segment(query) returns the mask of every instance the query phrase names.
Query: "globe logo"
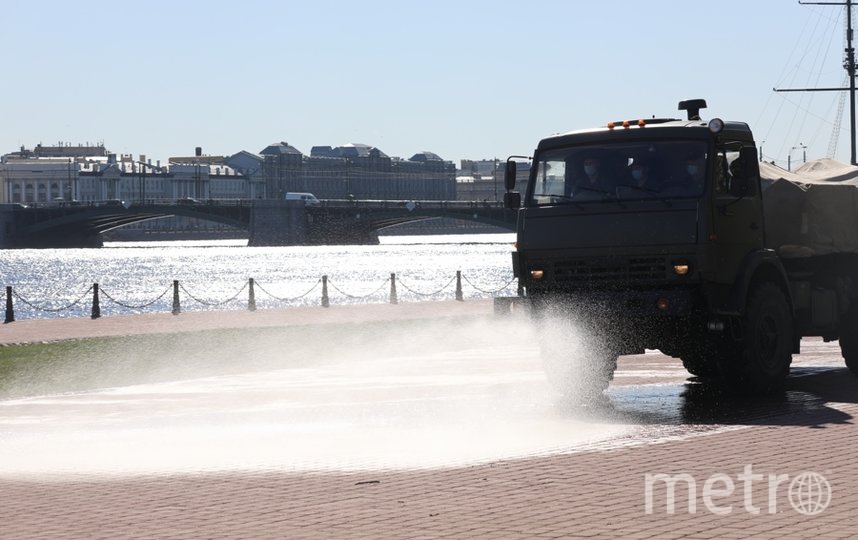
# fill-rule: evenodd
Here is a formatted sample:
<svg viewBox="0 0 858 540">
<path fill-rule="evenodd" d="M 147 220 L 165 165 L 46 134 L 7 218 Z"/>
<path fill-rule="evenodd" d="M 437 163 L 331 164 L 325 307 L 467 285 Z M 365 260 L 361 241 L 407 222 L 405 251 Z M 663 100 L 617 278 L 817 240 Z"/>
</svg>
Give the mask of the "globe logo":
<svg viewBox="0 0 858 540">
<path fill-rule="evenodd" d="M 815 472 L 802 472 L 794 478 L 789 485 L 788 496 L 791 506 L 798 512 L 804 515 L 810 516 L 817 515 L 824 511 L 831 502 L 832 492 L 831 486 L 825 477 Z"/>
</svg>

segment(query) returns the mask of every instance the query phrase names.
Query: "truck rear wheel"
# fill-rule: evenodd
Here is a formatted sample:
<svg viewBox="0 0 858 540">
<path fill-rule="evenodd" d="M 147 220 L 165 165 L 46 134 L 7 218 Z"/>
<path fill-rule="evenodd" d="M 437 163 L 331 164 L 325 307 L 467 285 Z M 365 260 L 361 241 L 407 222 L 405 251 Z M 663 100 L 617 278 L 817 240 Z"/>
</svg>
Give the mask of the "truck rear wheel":
<svg viewBox="0 0 858 540">
<path fill-rule="evenodd" d="M 853 374 L 858 375 L 858 308 L 853 308 L 844 319 L 841 330 L 839 340 L 841 349 L 841 353 L 845 361 L 847 367 L 851 370 Z"/>
<path fill-rule="evenodd" d="M 737 376 L 741 382 L 755 391 L 766 392 L 779 389 L 788 375 L 792 355 L 793 323 L 789 305 L 781 289 L 771 283 L 762 283 L 751 293 L 743 322 L 743 333 L 740 345 L 739 363 L 731 366 L 732 375 Z"/>
</svg>

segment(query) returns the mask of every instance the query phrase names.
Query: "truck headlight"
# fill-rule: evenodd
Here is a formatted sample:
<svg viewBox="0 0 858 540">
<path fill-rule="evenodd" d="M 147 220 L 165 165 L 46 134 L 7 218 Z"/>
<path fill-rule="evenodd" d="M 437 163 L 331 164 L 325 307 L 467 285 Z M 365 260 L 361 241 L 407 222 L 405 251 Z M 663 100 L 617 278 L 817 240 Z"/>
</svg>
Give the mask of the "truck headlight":
<svg viewBox="0 0 858 540">
<path fill-rule="evenodd" d="M 689 274 L 690 270 L 690 264 L 683 262 L 679 263 L 673 263 L 673 269 L 674 273 L 678 276 L 685 276 Z"/>
</svg>

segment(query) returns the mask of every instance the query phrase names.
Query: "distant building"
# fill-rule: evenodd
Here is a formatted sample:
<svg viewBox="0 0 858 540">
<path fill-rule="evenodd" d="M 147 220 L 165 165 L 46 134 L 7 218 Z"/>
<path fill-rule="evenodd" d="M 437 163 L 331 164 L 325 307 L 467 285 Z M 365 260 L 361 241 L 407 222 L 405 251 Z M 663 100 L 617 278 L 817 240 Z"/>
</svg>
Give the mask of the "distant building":
<svg viewBox="0 0 858 540">
<path fill-rule="evenodd" d="M 246 191 L 248 199 L 258 199 L 265 198 L 266 194 L 266 187 L 265 178 L 263 170 L 264 161 L 261 156 L 245 151 L 241 151 L 225 159 L 225 164 L 244 177 L 247 182 Z"/>
<path fill-rule="evenodd" d="M 419 152 L 407 159 L 389 156 L 376 147 L 364 144 L 313 147 L 309 157 L 284 141 L 267 146 L 257 154 L 244 151 L 228 156 L 196 155 L 171 157 L 165 165 L 141 155 L 136 159 L 130 154 L 115 155 L 102 146 L 78 145 L 38 146 L 32 150 L 25 149 L 4 155 L 0 161 L 0 202 L 43 203 L 61 200 L 82 202 L 108 200 L 142 201 L 147 200 L 174 200 L 187 197 L 199 199 L 238 199 L 283 198 L 287 192 L 311 192 L 321 199 L 455 200 L 458 196 L 455 165 L 430 151 Z"/>
<path fill-rule="evenodd" d="M 32 151 L 25 150 L 5 155 L 0 162 L 0 202 L 27 203 L 42 203 L 74 200 L 84 202 L 110 200 L 141 201 L 174 200 L 185 197 L 198 198 L 236 199 L 249 197 L 251 184 L 244 175 L 228 166 L 220 156 L 203 156 L 199 163 L 171 163 L 163 168 L 159 162 L 153 163 L 142 155 L 136 160 L 129 154 L 115 155 L 99 147 L 38 147 Z M 77 155 L 71 150 L 80 150 L 82 155 Z"/>
<path fill-rule="evenodd" d="M 430 152 L 420 152 L 407 160 L 389 156 L 376 147 L 364 144 L 349 144 L 337 147 L 325 146 L 313 146 L 309 157 L 285 142 L 270 145 L 260 152 L 264 160 L 263 168 L 269 197 L 276 198 L 288 192 L 312 192 L 320 199 L 387 199 L 456 200 L 455 167 L 452 162 L 442 160 L 439 156 Z"/>
<path fill-rule="evenodd" d="M 503 170 L 504 162 L 492 158 L 492 160 L 461 160 L 460 168 L 457 172 L 457 192 L 459 200 L 470 200 L 495 202 L 503 199 Z"/>
<path fill-rule="evenodd" d="M 458 200 L 467 200 L 497 202 L 503 201 L 505 161 L 494 159 L 489 160 L 462 160 L 456 178 Z M 525 178 L 529 171 L 528 163 L 518 162 L 519 179 Z"/>
<path fill-rule="evenodd" d="M 265 180 L 265 198 L 283 199 L 288 191 L 304 192 L 309 191 L 300 187 L 303 161 L 304 156 L 301 152 L 284 141 L 267 146 L 259 152 L 263 159 L 263 176 Z"/>
</svg>

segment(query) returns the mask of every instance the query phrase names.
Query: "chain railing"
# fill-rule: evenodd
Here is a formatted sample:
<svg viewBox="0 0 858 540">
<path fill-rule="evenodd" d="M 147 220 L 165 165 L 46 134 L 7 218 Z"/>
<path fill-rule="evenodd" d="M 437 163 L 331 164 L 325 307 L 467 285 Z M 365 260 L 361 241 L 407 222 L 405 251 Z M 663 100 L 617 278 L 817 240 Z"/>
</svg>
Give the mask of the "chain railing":
<svg viewBox="0 0 858 540">
<path fill-rule="evenodd" d="M 167 287 L 161 294 L 150 301 L 138 305 L 134 305 L 119 301 L 109 294 L 102 288 L 99 289 L 101 294 L 108 298 L 113 303 L 123 308 L 134 310 L 139 310 L 147 308 L 155 304 L 167 295 L 170 291 L 172 287 Z"/>
<path fill-rule="evenodd" d="M 486 290 L 481 288 L 476 285 L 465 276 L 462 276 L 465 282 L 469 284 L 473 288 L 479 292 L 486 294 L 494 294 L 510 287 L 515 280 L 515 278 L 513 278 L 501 287 L 495 290 Z"/>
<path fill-rule="evenodd" d="M 48 307 L 43 305 L 39 305 L 16 293 L 11 287 L 7 288 L 7 292 L 12 296 L 31 308 L 37 311 L 56 313 L 68 310 L 79 304 L 94 288 L 91 286 L 75 300 L 61 307 Z"/>
<path fill-rule="evenodd" d="M 323 308 L 330 306 L 329 286 L 337 294 L 343 298 L 353 301 L 363 301 L 380 296 L 383 290 L 389 286 L 388 303 L 398 304 L 397 285 L 412 295 L 419 298 L 436 298 L 447 290 L 455 283 L 454 299 L 458 301 L 464 301 L 463 281 L 475 291 L 481 294 L 493 295 L 509 289 L 515 281 L 514 278 L 497 288 L 491 289 L 484 286 L 478 286 L 457 270 L 456 275 L 439 288 L 426 292 L 405 283 L 393 273 L 376 288 L 367 293 L 348 292 L 331 281 L 327 275 L 322 275 L 305 293 L 291 297 L 285 297 L 273 294 L 267 289 L 251 278 L 246 282 L 233 294 L 223 299 L 205 299 L 190 291 L 177 280 L 151 299 L 138 303 L 119 300 L 117 292 L 111 294 L 99 287 L 99 283 L 94 283 L 72 301 L 60 306 L 47 305 L 31 299 L 17 291 L 11 286 L 6 286 L 6 310 L 5 323 L 15 322 L 14 302 L 19 302 L 27 306 L 32 312 L 58 313 L 71 310 L 80 305 L 88 295 L 92 294 L 91 318 L 95 319 L 101 317 L 102 304 L 101 297 L 119 307 L 136 312 L 149 308 L 163 300 L 172 289 L 173 294 L 171 310 L 174 315 L 181 313 L 181 300 L 183 295 L 186 300 L 208 308 L 219 308 L 238 301 L 240 296 L 247 291 L 247 310 L 256 311 L 256 289 L 264 294 L 279 307 L 299 304 L 308 305 L 305 299 L 322 284 L 320 304 Z"/>
<path fill-rule="evenodd" d="M 337 292 L 342 295 L 350 299 L 355 300 L 363 300 L 376 295 L 382 290 L 391 282 L 390 279 L 386 279 L 377 289 L 369 293 L 361 295 L 356 294 L 352 294 L 345 292 L 339 288 L 332 282 L 329 280 L 327 280 L 328 285 Z"/>
</svg>

